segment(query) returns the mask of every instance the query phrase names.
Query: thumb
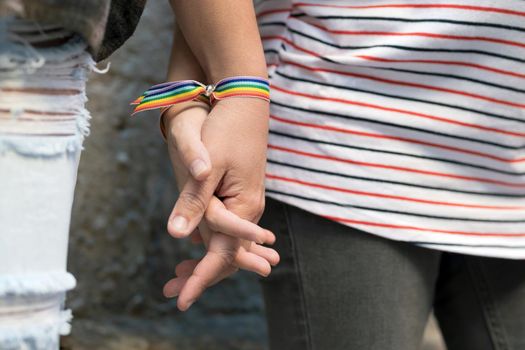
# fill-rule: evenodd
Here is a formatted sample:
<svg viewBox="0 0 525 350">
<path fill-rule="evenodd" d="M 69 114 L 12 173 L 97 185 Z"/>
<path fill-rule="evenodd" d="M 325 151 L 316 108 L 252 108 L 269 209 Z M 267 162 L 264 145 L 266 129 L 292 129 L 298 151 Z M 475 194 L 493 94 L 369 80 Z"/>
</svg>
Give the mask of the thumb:
<svg viewBox="0 0 525 350">
<path fill-rule="evenodd" d="M 203 180 L 211 173 L 211 163 L 209 154 L 201 139 L 201 132 L 202 126 L 208 114 L 207 108 L 197 105 L 193 105 L 181 110 L 172 108 L 166 111 L 163 116 L 163 122 L 166 127 L 168 144 L 170 148 L 170 152 L 176 152 L 183 165 L 190 173 L 193 178 L 197 180 Z"/>
<path fill-rule="evenodd" d="M 177 238 L 181 238 L 186 237 L 193 232 L 201 220 L 219 183 L 220 177 L 218 174 L 213 174 L 203 181 L 198 181 L 190 177 L 184 185 L 168 221 L 167 229 L 169 234 Z"/>
</svg>

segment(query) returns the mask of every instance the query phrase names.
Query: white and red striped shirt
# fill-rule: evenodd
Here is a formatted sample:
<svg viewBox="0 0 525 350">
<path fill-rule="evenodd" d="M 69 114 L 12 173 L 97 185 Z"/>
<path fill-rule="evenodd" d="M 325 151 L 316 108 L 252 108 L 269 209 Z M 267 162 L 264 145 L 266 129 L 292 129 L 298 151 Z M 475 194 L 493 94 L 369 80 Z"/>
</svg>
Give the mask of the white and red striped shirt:
<svg viewBox="0 0 525 350">
<path fill-rule="evenodd" d="M 410 0 L 297 1 L 293 0 L 270 0 L 257 3 L 258 22 L 269 66 L 272 99 L 266 187 L 269 196 L 339 222 L 390 239 L 406 241 L 429 248 L 477 255 L 520 259 L 525 258 L 525 1 L 521 0 Z"/>
</svg>

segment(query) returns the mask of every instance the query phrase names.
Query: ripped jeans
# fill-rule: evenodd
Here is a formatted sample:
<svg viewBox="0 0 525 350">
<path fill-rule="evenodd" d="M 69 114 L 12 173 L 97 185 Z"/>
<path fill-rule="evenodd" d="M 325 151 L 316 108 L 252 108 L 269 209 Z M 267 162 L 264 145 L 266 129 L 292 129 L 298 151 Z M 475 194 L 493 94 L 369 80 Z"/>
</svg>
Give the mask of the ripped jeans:
<svg viewBox="0 0 525 350">
<path fill-rule="evenodd" d="M 85 42 L 74 34 L 57 27 L 38 25 L 32 22 L 5 16 L 0 18 L 0 349 L 59 349 L 59 336 L 69 332 L 71 312 L 63 309 L 66 291 L 75 287 L 75 279 L 66 269 L 69 226 L 79 158 L 83 141 L 89 130 L 89 115 L 85 107 L 85 86 L 87 73 L 94 68 L 94 63 L 87 51 Z"/>
</svg>

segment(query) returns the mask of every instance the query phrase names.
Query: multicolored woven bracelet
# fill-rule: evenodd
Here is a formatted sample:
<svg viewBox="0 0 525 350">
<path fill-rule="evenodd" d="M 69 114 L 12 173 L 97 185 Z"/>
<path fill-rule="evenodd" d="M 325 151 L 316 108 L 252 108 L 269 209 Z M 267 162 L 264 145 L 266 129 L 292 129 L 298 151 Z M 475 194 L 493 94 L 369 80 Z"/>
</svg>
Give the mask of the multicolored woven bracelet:
<svg viewBox="0 0 525 350">
<path fill-rule="evenodd" d="M 160 108 L 169 106 L 183 102 L 198 99 L 213 104 L 218 100 L 230 97 L 253 97 L 270 101 L 270 92 L 268 80 L 259 77 L 249 76 L 236 76 L 223 79 L 215 84 L 207 85 L 194 80 L 186 80 L 164 83 L 152 86 L 131 104 L 136 106 L 132 115 L 142 111 Z"/>
</svg>

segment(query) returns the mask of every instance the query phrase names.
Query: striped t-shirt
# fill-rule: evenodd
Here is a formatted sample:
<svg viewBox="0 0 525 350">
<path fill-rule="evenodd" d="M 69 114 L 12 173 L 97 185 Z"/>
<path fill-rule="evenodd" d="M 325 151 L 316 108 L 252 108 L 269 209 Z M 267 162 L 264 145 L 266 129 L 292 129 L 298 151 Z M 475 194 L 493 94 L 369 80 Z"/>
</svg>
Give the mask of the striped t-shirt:
<svg viewBox="0 0 525 350">
<path fill-rule="evenodd" d="M 376 0 L 322 1 L 270 0 L 257 3 L 258 22 L 269 67 L 272 99 L 266 187 L 268 196 L 372 234 L 436 249 L 477 255 L 510 258 L 525 258 L 525 1 L 521 0 Z"/>
</svg>

